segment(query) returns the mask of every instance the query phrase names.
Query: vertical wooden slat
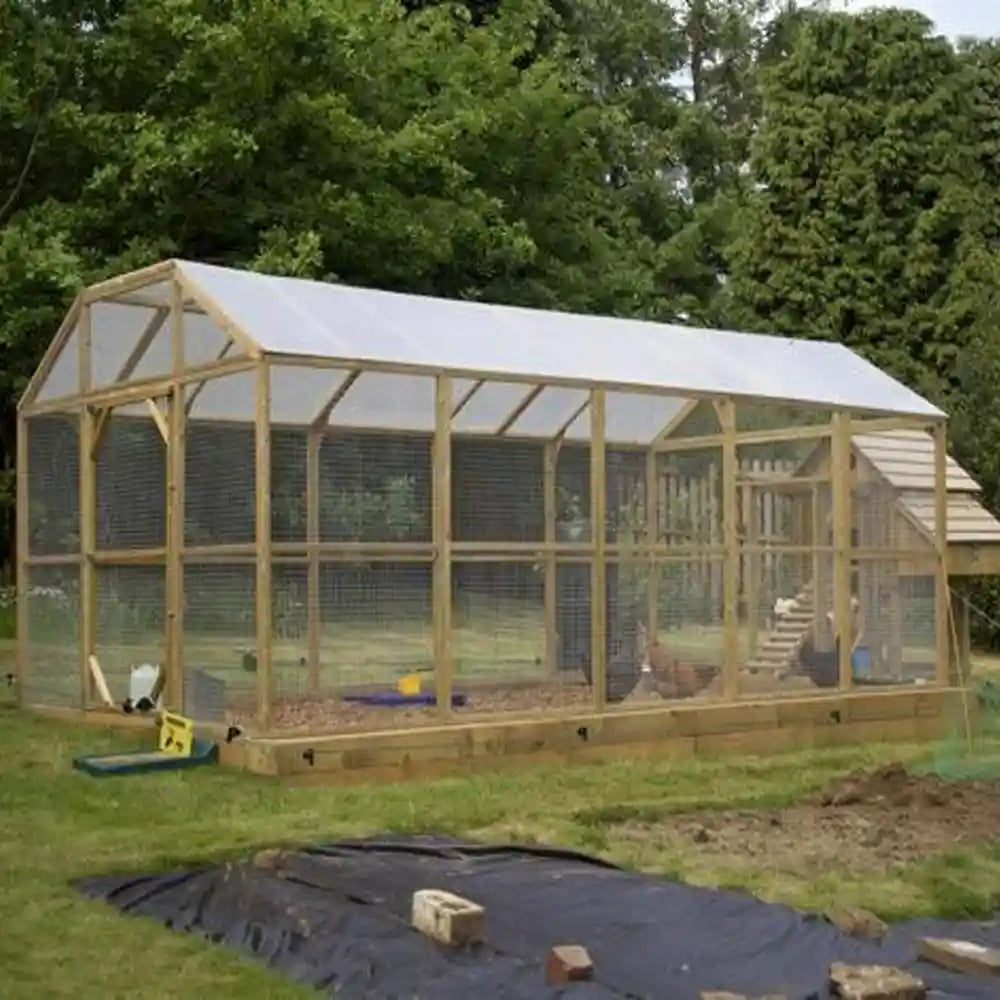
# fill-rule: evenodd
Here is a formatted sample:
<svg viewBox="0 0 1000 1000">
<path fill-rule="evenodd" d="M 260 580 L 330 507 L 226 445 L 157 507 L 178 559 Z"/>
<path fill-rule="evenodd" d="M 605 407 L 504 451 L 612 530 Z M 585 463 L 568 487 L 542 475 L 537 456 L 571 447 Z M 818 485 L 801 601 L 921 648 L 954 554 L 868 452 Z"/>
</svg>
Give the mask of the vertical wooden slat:
<svg viewBox="0 0 1000 1000">
<path fill-rule="evenodd" d="M 17 639 L 15 673 L 16 697 L 19 705 L 24 705 L 24 685 L 30 665 L 30 644 L 28 606 L 29 573 L 28 562 L 30 551 L 29 484 L 28 426 L 25 416 L 19 412 L 17 416 L 16 441 L 16 560 L 15 564 L 16 584 Z"/>
<path fill-rule="evenodd" d="M 825 544 L 825 536 L 823 522 L 822 506 L 820 500 L 820 489 L 818 484 L 812 483 L 810 497 L 810 525 L 812 553 L 812 589 L 814 620 L 817 624 L 825 613 L 822 603 L 823 589 L 821 582 L 823 571 L 822 561 L 824 557 L 820 550 Z M 814 639 L 818 639 L 823 630 L 814 624 Z"/>
<path fill-rule="evenodd" d="M 653 548 L 659 541 L 659 478 L 657 474 L 657 453 L 651 449 L 645 455 L 645 502 L 646 522 L 645 527 L 646 541 L 650 548 L 646 594 L 647 603 L 646 624 L 648 637 L 651 641 L 656 639 L 658 628 L 659 594 L 659 572 L 658 563 Z"/>
<path fill-rule="evenodd" d="M 833 499 L 833 523 L 834 571 L 833 590 L 834 602 L 834 630 L 839 642 L 838 674 L 840 689 L 849 689 L 852 685 L 851 659 L 853 639 L 853 616 L 851 608 L 852 512 L 851 424 L 849 413 L 837 411 L 832 418 L 831 470 Z"/>
<path fill-rule="evenodd" d="M 79 446 L 79 526 L 81 557 L 80 574 L 80 708 L 87 708 L 92 700 L 93 688 L 89 666 L 89 656 L 96 655 L 98 636 L 98 600 L 96 567 L 93 559 L 96 544 L 97 492 L 97 467 L 95 443 L 95 413 L 89 406 L 83 406 L 80 415 Z M 81 393 L 89 392 L 92 384 L 92 310 L 88 303 L 81 308 L 78 338 L 79 389 Z"/>
<path fill-rule="evenodd" d="M 748 637 L 747 642 L 748 656 L 755 658 L 758 644 L 758 617 L 760 600 L 759 589 L 760 555 L 755 551 L 758 541 L 757 496 L 752 484 L 748 484 L 744 487 L 746 499 L 745 503 L 747 532 L 746 536 L 748 551 L 745 562 L 747 579 L 745 588 Z"/>
<path fill-rule="evenodd" d="M 81 394 L 89 392 L 92 387 L 92 307 L 86 304 L 81 307 L 79 323 L 77 346 L 78 380 L 78 386 Z"/>
<path fill-rule="evenodd" d="M 947 567 L 947 425 L 943 420 L 935 424 L 933 432 L 934 444 L 934 535 L 936 555 L 935 576 L 935 635 L 936 665 L 935 678 L 938 683 L 945 685 L 952 680 L 949 634 L 949 587 Z M 956 650 L 956 659 L 960 653 Z"/>
<path fill-rule="evenodd" d="M 255 401 L 255 538 L 257 552 L 256 593 L 257 679 L 257 723 L 263 729 L 270 727 L 274 684 L 272 668 L 272 595 L 271 526 L 270 369 L 268 363 L 261 361 L 257 370 Z"/>
<path fill-rule="evenodd" d="M 439 715 L 445 719 L 450 718 L 453 681 L 452 614 L 451 549 L 451 463 L 451 423 L 453 407 L 453 389 L 451 377 L 442 375 L 435 379 L 435 425 L 432 458 L 432 493 L 433 501 L 432 536 L 434 545 L 433 588 L 433 645 L 436 685 L 436 704 Z"/>
<path fill-rule="evenodd" d="M 184 583 L 182 557 L 185 538 L 185 517 L 184 506 L 186 415 L 184 389 L 179 381 L 185 367 L 183 290 L 175 279 L 171 284 L 171 308 L 172 370 L 175 381 L 169 397 L 169 432 L 167 446 L 167 525 L 165 578 L 167 603 L 166 649 L 167 653 L 165 703 L 178 711 L 184 711 L 183 630 Z"/>
<path fill-rule="evenodd" d="M 307 440 L 306 469 L 306 523 L 308 554 L 307 604 L 308 679 L 309 690 L 312 695 L 318 695 L 320 686 L 320 644 L 321 624 L 319 543 L 320 537 L 320 453 L 323 437 L 323 431 L 311 427 Z"/>
<path fill-rule="evenodd" d="M 968 682 L 972 672 L 971 647 L 971 620 L 968 596 L 964 593 L 955 597 L 956 610 L 959 677 L 960 682 Z"/>
<path fill-rule="evenodd" d="M 555 441 L 545 442 L 543 453 L 543 499 L 544 539 L 548 547 L 544 557 L 544 576 L 543 580 L 544 594 L 545 636 L 544 656 L 545 668 L 548 673 L 555 673 L 557 669 L 557 562 L 555 553 L 551 547 L 556 541 L 557 498 L 556 493 L 556 473 L 559 443 Z"/>
<path fill-rule="evenodd" d="M 606 703 L 607 669 L 607 600 L 606 577 L 606 508 L 607 504 L 605 426 L 606 401 L 604 389 L 592 389 L 590 396 L 590 501 L 592 553 L 591 560 L 591 675 L 595 711 L 602 712 Z"/>
<path fill-rule="evenodd" d="M 722 432 L 722 491 L 723 535 L 723 696 L 727 699 L 734 699 L 739 692 L 740 645 L 738 607 L 738 594 L 739 544 L 737 510 L 738 496 L 737 473 L 738 464 L 735 407 L 731 399 L 716 401 L 716 409 Z"/>
<path fill-rule="evenodd" d="M 723 546 L 725 531 L 721 528 L 724 515 L 720 517 L 720 492 L 725 472 L 713 462 L 711 466 L 711 472 L 704 485 L 706 502 L 705 507 L 709 525 L 709 544 L 714 548 L 719 545 L 721 530 Z M 708 593 L 712 609 L 718 608 L 720 603 L 725 603 L 725 592 L 724 569 L 719 567 L 717 556 L 705 554 L 703 558 L 704 571 L 707 579 Z M 706 537 L 702 534 L 698 541 L 703 545 Z M 733 481 L 735 490 L 735 471 Z"/>
</svg>

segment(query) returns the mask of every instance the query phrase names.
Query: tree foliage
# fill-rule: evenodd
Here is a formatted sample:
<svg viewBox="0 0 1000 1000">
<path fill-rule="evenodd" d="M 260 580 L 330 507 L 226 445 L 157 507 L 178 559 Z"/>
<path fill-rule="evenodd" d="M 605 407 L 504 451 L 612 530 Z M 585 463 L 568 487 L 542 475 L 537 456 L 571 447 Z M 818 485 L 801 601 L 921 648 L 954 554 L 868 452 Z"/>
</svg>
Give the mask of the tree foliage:
<svg viewBox="0 0 1000 1000">
<path fill-rule="evenodd" d="M 913 11 L 893 9 L 850 15 L 787 0 L 67 0 L 0 0 L 0 485 L 0 536 L 12 537 L 14 406 L 79 285 L 170 255 L 408 291 L 769 330 L 845 342 L 952 411 L 954 452 L 982 482 L 990 507 L 1000 511 L 1000 425 L 989 416 L 1000 379 L 996 290 L 1000 270 L 1000 46 L 988 39 L 954 46 Z"/>
</svg>

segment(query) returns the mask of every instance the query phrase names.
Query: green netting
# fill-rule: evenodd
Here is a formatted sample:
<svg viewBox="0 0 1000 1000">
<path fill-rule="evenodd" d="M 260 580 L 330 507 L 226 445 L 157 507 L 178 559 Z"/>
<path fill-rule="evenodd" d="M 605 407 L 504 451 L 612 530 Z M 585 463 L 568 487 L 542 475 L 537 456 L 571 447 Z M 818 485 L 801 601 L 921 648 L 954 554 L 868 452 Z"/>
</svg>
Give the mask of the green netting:
<svg viewBox="0 0 1000 1000">
<path fill-rule="evenodd" d="M 920 769 L 924 774 L 933 774 L 948 781 L 989 780 L 1000 780 L 1000 679 L 985 678 L 972 683 L 967 694 L 967 709 L 961 703 L 956 707 L 947 734 L 936 748 L 933 759 Z"/>
</svg>

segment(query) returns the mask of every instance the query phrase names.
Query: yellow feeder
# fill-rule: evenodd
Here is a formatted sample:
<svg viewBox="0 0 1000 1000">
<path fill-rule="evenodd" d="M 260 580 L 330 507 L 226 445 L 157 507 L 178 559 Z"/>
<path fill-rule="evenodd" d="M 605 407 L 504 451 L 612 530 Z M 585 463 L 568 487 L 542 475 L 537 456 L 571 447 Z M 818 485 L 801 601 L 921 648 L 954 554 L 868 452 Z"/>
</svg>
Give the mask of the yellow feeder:
<svg viewBox="0 0 1000 1000">
<path fill-rule="evenodd" d="M 184 757 L 190 757 L 192 752 L 194 726 L 191 720 L 181 716 L 170 713 L 162 713 L 159 730 L 159 748 L 162 752 Z"/>
<path fill-rule="evenodd" d="M 420 694 L 421 688 L 421 682 L 420 675 L 416 673 L 410 673 L 398 679 L 397 686 L 399 693 L 405 696 L 414 696 Z"/>
</svg>

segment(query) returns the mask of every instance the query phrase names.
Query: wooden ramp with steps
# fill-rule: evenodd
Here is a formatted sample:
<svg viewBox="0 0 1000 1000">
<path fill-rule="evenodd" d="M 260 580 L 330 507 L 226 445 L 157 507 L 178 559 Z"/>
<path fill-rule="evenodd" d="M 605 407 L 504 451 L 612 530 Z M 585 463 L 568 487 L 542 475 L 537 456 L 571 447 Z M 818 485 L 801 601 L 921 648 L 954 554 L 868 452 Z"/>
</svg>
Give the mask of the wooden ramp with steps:
<svg viewBox="0 0 1000 1000">
<path fill-rule="evenodd" d="M 784 672 L 790 668 L 813 627 L 815 616 L 814 589 L 811 580 L 795 596 L 796 606 L 793 610 L 776 619 L 774 626 L 758 643 L 756 651 L 746 664 L 746 668 L 752 671 Z"/>
</svg>

